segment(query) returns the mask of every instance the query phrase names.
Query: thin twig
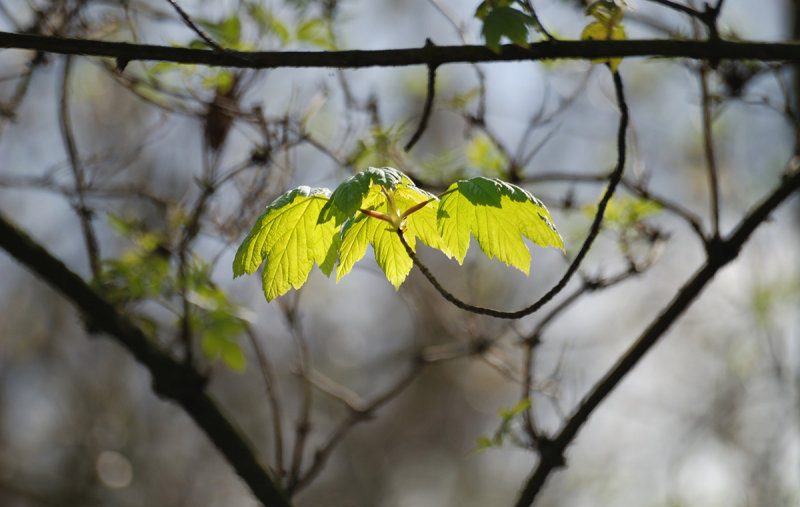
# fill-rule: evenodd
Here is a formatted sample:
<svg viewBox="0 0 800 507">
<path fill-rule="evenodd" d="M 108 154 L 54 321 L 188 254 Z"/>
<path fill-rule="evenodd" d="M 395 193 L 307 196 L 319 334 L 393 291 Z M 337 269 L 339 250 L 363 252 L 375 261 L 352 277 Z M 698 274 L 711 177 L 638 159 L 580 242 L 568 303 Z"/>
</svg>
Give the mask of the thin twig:
<svg viewBox="0 0 800 507">
<path fill-rule="evenodd" d="M 283 306 L 284 314 L 298 349 L 299 361 L 301 372 L 300 378 L 303 392 L 298 418 L 295 429 L 295 439 L 292 452 L 287 488 L 290 496 L 295 493 L 301 478 L 303 460 L 306 442 L 311 429 L 311 411 L 313 400 L 313 386 L 307 377 L 311 367 L 311 360 L 310 349 L 299 325 L 297 310 L 297 301 L 294 306 Z"/>
<path fill-rule="evenodd" d="M 191 323 L 191 306 L 188 296 L 188 263 L 191 257 L 190 246 L 200 230 L 202 218 L 206 209 L 208 202 L 217 189 L 213 184 L 208 183 L 204 185 L 203 190 L 194 207 L 184 228 L 181 240 L 177 248 L 178 268 L 178 284 L 182 307 L 182 313 L 178 333 L 178 337 L 184 348 L 184 361 L 191 365 L 194 359 L 193 335 Z M 207 181 L 211 177 L 207 175 Z"/>
<path fill-rule="evenodd" d="M 95 232 L 91 222 L 93 211 L 87 206 L 84 192 L 86 187 L 85 174 L 72 131 L 69 110 L 69 80 L 71 69 L 72 57 L 68 55 L 65 59 L 61 85 L 59 116 L 59 122 L 61 129 L 62 137 L 69 160 L 73 175 L 75 192 L 77 199 L 76 212 L 79 218 L 92 274 L 95 278 L 99 279 L 101 273 L 99 248 Z"/>
<path fill-rule="evenodd" d="M 525 9 L 528 13 L 533 19 L 537 26 L 539 30 L 549 41 L 553 41 L 557 40 L 544 26 L 539 19 L 533 6 L 531 0 L 524 0 L 523 5 Z"/>
<path fill-rule="evenodd" d="M 662 5 L 669 8 L 688 15 L 692 17 L 700 19 L 702 16 L 701 12 L 688 6 L 669 0 L 648 0 L 648 1 Z"/>
<path fill-rule="evenodd" d="M 408 373 L 382 394 L 369 403 L 360 410 L 351 412 L 337 427 L 327 441 L 316 451 L 312 464 L 294 487 L 295 492 L 305 487 L 319 474 L 336 446 L 347 433 L 357 424 L 373 417 L 374 412 L 393 399 L 410 385 L 417 376 L 425 363 L 419 361 L 414 364 Z"/>
<path fill-rule="evenodd" d="M 534 376 L 533 372 L 534 360 L 533 353 L 540 343 L 544 329 L 554 321 L 558 316 L 571 307 L 576 300 L 586 293 L 595 291 L 615 285 L 633 276 L 640 274 L 656 260 L 654 254 L 646 262 L 644 266 L 633 266 L 614 277 L 585 280 L 582 286 L 561 301 L 545 315 L 523 341 L 525 349 L 524 374 L 520 401 L 530 400 L 531 404 L 523 413 L 523 420 L 526 430 L 534 445 L 538 445 L 541 436 L 536 426 L 533 413 L 532 393 Z"/>
<path fill-rule="evenodd" d="M 720 13 L 725 0 L 718 0 L 717 4 L 712 8 L 708 2 L 705 3 L 705 9 L 701 11 L 693 7 L 688 6 L 669 0 L 648 0 L 651 2 L 656 3 L 688 15 L 697 20 L 701 21 L 708 28 L 710 40 L 719 40 L 719 32 L 717 24 Z"/>
<path fill-rule="evenodd" d="M 533 313 L 547 303 L 564 288 L 577 270 L 590 249 L 600 230 L 605 210 L 614 193 L 616 188 L 622 177 L 626 158 L 626 137 L 628 122 L 628 109 L 624 94 L 623 84 L 621 78 L 617 72 L 612 72 L 620 114 L 620 120 L 617 133 L 617 161 L 615 169 L 608 178 L 609 183 L 603 196 L 598 204 L 598 208 L 588 234 L 581 248 L 563 276 L 548 292 L 528 307 L 512 312 L 501 311 L 472 305 L 461 300 L 445 289 L 429 269 L 424 265 L 404 238 L 402 231 L 397 231 L 398 236 L 410 258 L 434 287 L 444 298 L 465 311 L 505 319 L 517 319 Z"/>
<path fill-rule="evenodd" d="M 28 64 L 28 68 L 20 74 L 13 76 L 18 80 L 11 98 L 6 103 L 0 103 L 0 138 L 2 137 L 9 122 L 13 120 L 16 114 L 16 110 L 21 104 L 27 93 L 35 70 L 40 67 L 40 63 L 35 59 Z"/>
<path fill-rule="evenodd" d="M 704 152 L 709 183 L 712 229 L 713 237 L 719 237 L 720 231 L 720 194 L 718 170 L 715 153 L 712 129 L 712 116 L 711 112 L 712 104 L 712 99 L 709 92 L 708 81 L 708 69 L 706 63 L 702 63 L 699 69 L 701 89 L 701 108 Z"/>
<path fill-rule="evenodd" d="M 273 369 L 268 357 L 264 352 L 251 325 L 245 322 L 245 330 L 255 354 L 264 383 L 265 389 L 271 410 L 273 429 L 273 436 L 275 460 L 275 469 L 279 477 L 285 477 L 285 472 L 283 460 L 283 433 L 281 419 L 281 414 L 280 401 L 275 388 L 275 383 Z"/>
<path fill-rule="evenodd" d="M 197 26 L 186 12 L 179 6 L 175 0 L 165 0 L 172 6 L 182 19 L 185 25 L 193 31 L 211 48 L 215 51 L 222 53 L 227 53 L 227 50 L 218 44 L 204 31 Z"/>
<path fill-rule="evenodd" d="M 436 70 L 437 66 L 435 65 L 428 65 L 428 72 L 427 93 L 420 122 L 416 130 L 404 148 L 406 152 L 410 151 L 411 149 L 421 137 L 425 130 L 432 112 L 435 93 Z"/>
</svg>

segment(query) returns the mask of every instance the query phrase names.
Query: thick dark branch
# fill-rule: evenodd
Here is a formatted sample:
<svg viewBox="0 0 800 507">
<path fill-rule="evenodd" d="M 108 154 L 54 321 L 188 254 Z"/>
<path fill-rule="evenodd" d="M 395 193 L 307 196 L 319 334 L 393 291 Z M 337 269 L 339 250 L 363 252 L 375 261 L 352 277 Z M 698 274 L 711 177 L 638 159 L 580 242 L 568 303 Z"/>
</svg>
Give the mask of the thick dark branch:
<svg viewBox="0 0 800 507">
<path fill-rule="evenodd" d="M 290 506 L 284 494 L 277 486 L 270 474 L 258 460 L 254 450 L 244 436 L 222 412 L 204 389 L 205 379 L 194 369 L 176 361 L 154 346 L 152 340 L 112 305 L 100 296 L 77 275 L 26 234 L 10 223 L 0 213 L 0 246 L 39 277 L 60 292 L 77 306 L 84 315 L 90 327 L 104 332 L 113 337 L 150 371 L 155 392 L 178 403 L 204 432 L 250 488 L 256 498 L 266 506 Z"/>
<path fill-rule="evenodd" d="M 575 58 L 582 59 L 653 56 L 716 60 L 800 61 L 800 43 L 734 42 L 720 40 L 698 41 L 677 40 L 581 41 L 549 41 L 532 44 L 527 48 L 511 45 L 504 46 L 498 55 L 484 46 L 434 46 L 408 49 L 301 52 L 249 52 L 227 51 L 223 53 L 209 50 L 65 38 L 49 36 L 0 32 L 0 48 L 28 49 L 51 53 L 84 55 L 115 58 L 124 62 L 139 60 L 249 68 L 312 67 L 357 68 L 379 66 L 439 65 L 443 64 Z"/>
<path fill-rule="evenodd" d="M 551 472 L 564 465 L 564 451 L 591 414 L 654 345 L 692 303 L 720 269 L 738 257 L 739 251 L 755 230 L 786 199 L 800 188 L 800 170 L 795 169 L 794 173 L 786 178 L 774 192 L 743 219 L 735 231 L 725 240 L 719 239 L 709 251 L 705 265 L 683 286 L 663 312 L 658 316 L 629 349 L 596 385 L 569 419 L 559 434 L 552 440 L 545 442 L 541 449 L 540 462 L 528 480 L 516 506 L 530 506 Z"/>
</svg>

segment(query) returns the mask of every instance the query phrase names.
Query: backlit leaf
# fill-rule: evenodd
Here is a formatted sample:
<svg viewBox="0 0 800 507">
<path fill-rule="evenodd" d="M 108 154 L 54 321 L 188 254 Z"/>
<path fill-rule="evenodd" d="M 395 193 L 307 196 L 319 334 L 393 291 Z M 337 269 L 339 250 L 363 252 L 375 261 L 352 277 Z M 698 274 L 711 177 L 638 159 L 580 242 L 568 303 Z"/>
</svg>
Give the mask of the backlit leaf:
<svg viewBox="0 0 800 507">
<path fill-rule="evenodd" d="M 530 264 L 530 253 L 523 240 L 523 235 L 539 246 L 563 248 L 563 241 L 554 226 L 550 215 L 545 206 L 528 192 L 514 185 L 495 179 L 479 177 L 454 183 L 440 201 L 437 217 L 438 226 L 444 243 L 460 264 L 466 256 L 470 240 L 470 233 L 475 237 L 484 253 L 490 257 L 495 257 L 507 264 L 515 267 L 528 274 Z"/>
<path fill-rule="evenodd" d="M 334 218 L 336 226 L 341 225 L 352 216 L 361 208 L 367 208 L 374 203 L 364 201 L 372 186 L 376 185 L 392 191 L 400 183 L 413 185 L 412 181 L 403 173 L 390 167 L 378 168 L 371 167 L 349 178 L 339 185 L 321 211 L 319 218 L 319 223 L 327 222 Z"/>
<path fill-rule="evenodd" d="M 337 281 L 352 269 L 353 265 L 365 255 L 368 243 L 373 246 L 376 261 L 396 290 L 407 277 L 413 266 L 413 262 L 408 255 L 392 225 L 382 220 L 361 214 L 347 221 L 342 230 L 342 237 L 337 275 Z M 405 239 L 414 251 L 417 237 L 427 245 L 441 250 L 449 256 L 449 251 L 438 232 L 436 224 L 436 207 L 438 200 L 435 196 L 416 187 L 399 185 L 392 194 L 396 205 L 402 213 L 413 206 L 433 199 L 430 203 L 410 214 L 405 221 Z M 379 187 L 374 186 L 365 199 L 376 203 L 368 208 L 383 213 L 389 213 L 388 204 Z"/>
<path fill-rule="evenodd" d="M 337 281 L 351 270 L 354 264 L 365 255 L 368 244 L 372 244 L 375 254 L 376 261 L 392 284 L 397 289 L 407 276 L 413 266 L 413 262 L 407 254 L 391 224 L 379 219 L 359 213 L 356 217 L 349 220 L 342 229 L 342 236 L 337 274 Z M 384 197 L 383 201 L 368 208 L 385 214 L 389 209 Z M 376 194 L 383 197 L 378 187 L 374 187 L 370 193 L 372 198 Z M 413 240 L 407 240 L 411 245 Z"/>
<path fill-rule="evenodd" d="M 395 192 L 394 199 L 401 212 L 413 206 L 432 199 L 428 204 L 410 214 L 406 219 L 406 228 L 404 236 L 411 247 L 415 249 L 415 238 L 419 238 L 425 245 L 439 250 L 449 257 L 451 257 L 450 251 L 440 235 L 437 224 L 437 212 L 439 200 L 436 196 L 416 187 L 399 186 Z"/>
<path fill-rule="evenodd" d="M 330 274 L 336 254 L 338 229 L 332 222 L 318 223 L 319 212 L 328 201 L 329 190 L 302 186 L 284 194 L 267 207 L 237 251 L 233 265 L 234 277 L 255 272 L 263 261 L 263 290 L 268 301 L 285 293 L 293 287 L 299 289 L 305 282 L 315 262 L 326 275 Z"/>
</svg>

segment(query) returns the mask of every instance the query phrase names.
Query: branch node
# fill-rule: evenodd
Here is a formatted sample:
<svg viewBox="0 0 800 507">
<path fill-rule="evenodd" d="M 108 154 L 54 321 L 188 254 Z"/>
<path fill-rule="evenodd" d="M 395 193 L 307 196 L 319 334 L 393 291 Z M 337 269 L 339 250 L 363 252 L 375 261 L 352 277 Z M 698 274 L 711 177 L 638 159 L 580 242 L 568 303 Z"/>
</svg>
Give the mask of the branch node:
<svg viewBox="0 0 800 507">
<path fill-rule="evenodd" d="M 126 57 L 121 56 L 116 58 L 116 69 L 119 73 L 123 72 L 130 61 L 130 59 Z"/>
<path fill-rule="evenodd" d="M 562 468 L 566 466 L 566 459 L 563 452 L 563 446 L 557 442 L 547 437 L 540 437 L 535 441 L 535 445 L 540 455 L 541 462 L 546 462 L 553 469 Z"/>
<path fill-rule="evenodd" d="M 732 245 L 729 241 L 724 240 L 719 236 L 714 236 L 708 240 L 705 245 L 707 256 L 710 262 L 717 262 L 721 261 L 727 263 L 734 259 L 738 256 L 739 250 L 736 245 Z"/>
</svg>

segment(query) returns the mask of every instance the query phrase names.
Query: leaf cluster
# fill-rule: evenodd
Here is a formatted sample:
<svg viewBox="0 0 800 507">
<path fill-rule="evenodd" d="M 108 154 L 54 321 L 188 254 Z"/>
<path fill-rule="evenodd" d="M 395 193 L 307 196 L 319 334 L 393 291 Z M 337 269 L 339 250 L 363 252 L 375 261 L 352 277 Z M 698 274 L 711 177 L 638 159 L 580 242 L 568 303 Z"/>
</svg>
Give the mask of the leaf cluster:
<svg viewBox="0 0 800 507">
<path fill-rule="evenodd" d="M 172 303 L 183 290 L 191 306 L 188 316 L 192 329 L 199 333 L 201 348 L 206 358 L 210 360 L 220 358 L 227 367 L 240 372 L 245 369 L 245 356 L 236 338 L 243 332 L 245 325 L 240 315 L 241 311 L 228 297 L 226 293 L 212 283 L 210 267 L 198 258 L 193 258 L 186 264 L 183 280 L 178 273 L 178 267 L 172 260 L 172 255 L 166 236 L 143 231 L 134 222 L 112 214 L 109 220 L 112 227 L 131 242 L 132 246 L 116 258 L 104 259 L 98 279 L 93 283 L 111 302 L 129 305 L 149 300 L 157 302 L 167 309 L 175 311 Z M 154 335 L 157 327 L 156 321 L 140 314 L 133 317 Z M 177 321 L 173 329 L 180 325 Z"/>
<path fill-rule="evenodd" d="M 345 180 L 333 193 L 327 189 L 302 186 L 285 193 L 266 208 L 238 249 L 233 264 L 234 277 L 254 273 L 263 263 L 262 286 L 268 301 L 304 284 L 315 263 L 327 277 L 336 269 L 337 282 L 364 256 L 369 245 L 374 249 L 376 261 L 397 290 L 413 267 L 413 261 L 403 245 L 404 240 L 414 252 L 417 240 L 463 263 L 472 235 L 484 253 L 529 274 L 530 253 L 524 242 L 523 236 L 543 247 L 563 248 L 563 242 L 545 205 L 522 188 L 493 178 L 479 177 L 455 182 L 438 197 L 418 187 L 407 175 L 391 167 L 369 168 Z"/>
</svg>

